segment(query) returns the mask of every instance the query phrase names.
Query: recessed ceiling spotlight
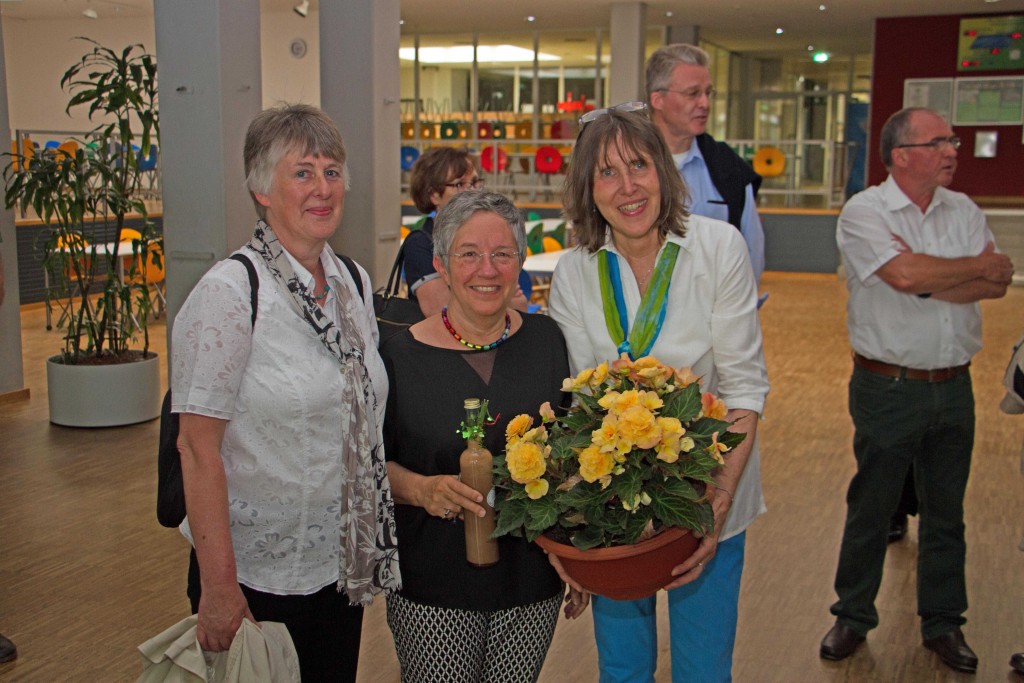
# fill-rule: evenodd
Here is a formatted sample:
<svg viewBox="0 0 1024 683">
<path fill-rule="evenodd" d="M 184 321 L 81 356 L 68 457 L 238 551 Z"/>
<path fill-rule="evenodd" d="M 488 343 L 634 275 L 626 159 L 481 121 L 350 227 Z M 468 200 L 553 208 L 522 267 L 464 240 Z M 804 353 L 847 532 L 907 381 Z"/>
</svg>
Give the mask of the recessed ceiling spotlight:
<svg viewBox="0 0 1024 683">
<path fill-rule="evenodd" d="M 526 21 L 529 22 L 534 22 L 536 21 L 536 17 L 532 15 L 530 15 L 526 17 Z"/>
<path fill-rule="evenodd" d="M 98 15 L 96 11 L 92 8 L 88 8 L 82 12 L 83 16 L 92 19 L 98 19 Z"/>
<path fill-rule="evenodd" d="M 806 51 L 813 52 L 814 50 L 814 45 L 809 44 L 806 48 L 808 50 Z"/>
<path fill-rule="evenodd" d="M 820 4 L 818 7 L 819 11 L 825 11 L 827 10 L 827 6 L 824 4 Z"/>
<path fill-rule="evenodd" d="M 399 21 L 400 26 L 403 26 L 405 22 L 404 23 L 404 19 L 400 19 L 400 23 Z"/>
<path fill-rule="evenodd" d="M 985 0 L 985 2 L 989 3 L 993 3 L 1001 1 L 1002 0 Z"/>
<path fill-rule="evenodd" d="M 309 0 L 303 0 L 293 7 L 293 11 L 301 17 L 306 18 L 308 15 L 310 4 Z"/>
<path fill-rule="evenodd" d="M 666 11 L 665 16 L 669 18 L 670 18 L 673 16 L 673 12 L 671 11 Z"/>
<path fill-rule="evenodd" d="M 779 27 L 775 29 L 775 33 L 778 35 L 780 35 L 784 33 L 784 29 L 781 27 Z"/>
</svg>

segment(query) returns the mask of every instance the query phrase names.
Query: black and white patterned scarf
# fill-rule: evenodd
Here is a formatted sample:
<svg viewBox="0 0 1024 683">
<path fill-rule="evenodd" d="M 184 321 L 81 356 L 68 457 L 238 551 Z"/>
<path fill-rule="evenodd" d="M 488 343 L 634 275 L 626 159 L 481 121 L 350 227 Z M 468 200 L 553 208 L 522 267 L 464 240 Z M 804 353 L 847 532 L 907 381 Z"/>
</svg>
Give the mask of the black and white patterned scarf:
<svg viewBox="0 0 1024 683">
<path fill-rule="evenodd" d="M 272 274 L 289 291 L 291 306 L 313 329 L 326 349 L 335 357 L 348 380 L 340 400 L 347 409 L 342 411 L 340 534 L 341 540 L 338 589 L 346 592 L 352 604 L 369 604 L 376 593 L 399 590 L 401 585 L 394 515 L 394 505 L 376 422 L 376 398 L 364 360 L 364 348 L 355 313 L 354 297 L 338 297 L 341 318 L 337 326 L 320 309 L 309 290 L 297 277 L 273 229 L 260 219 L 248 246 L 263 258 Z"/>
</svg>

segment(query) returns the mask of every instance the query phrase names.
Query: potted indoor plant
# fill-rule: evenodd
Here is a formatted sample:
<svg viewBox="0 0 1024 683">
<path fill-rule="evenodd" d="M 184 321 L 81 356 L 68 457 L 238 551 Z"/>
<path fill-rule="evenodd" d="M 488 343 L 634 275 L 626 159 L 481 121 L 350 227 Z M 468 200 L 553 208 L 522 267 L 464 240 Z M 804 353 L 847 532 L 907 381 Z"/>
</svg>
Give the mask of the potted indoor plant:
<svg viewBox="0 0 1024 683">
<path fill-rule="evenodd" d="M 142 176 L 139 166 L 159 137 L 155 59 L 139 45 L 130 45 L 118 53 L 84 37 L 93 48 L 63 74 L 60 86 L 71 94 L 65 110 L 86 106 L 90 120 L 97 116 L 103 121 L 72 149 L 23 156 L 15 153 L 4 171 L 6 207 L 32 208 L 50 230 L 43 242 L 43 264 L 53 285 L 47 291 L 47 307 L 58 300 L 63 310 L 58 322 L 63 339 L 61 352 L 48 360 L 48 382 L 51 422 L 71 426 L 108 426 L 133 423 L 158 417 L 160 409 L 159 364 L 155 354 L 150 352 L 147 324 L 154 303 L 147 278 L 146 261 L 159 262 L 163 251 L 148 221 L 142 194 Z M 122 253 L 122 230 L 130 213 L 140 215 L 144 224 L 129 253 Z M 89 240 L 92 235 L 113 235 L 110 249 L 96 245 L 109 239 Z M 112 387 L 117 387 L 117 400 L 104 400 Z"/>
<path fill-rule="evenodd" d="M 497 528 L 494 535 L 515 534 L 539 543 L 546 551 L 559 555 L 567 572 L 591 591 L 621 599 L 647 596 L 672 581 L 668 572 L 697 549 L 698 535 L 712 531 L 714 519 L 708 494 L 714 484 L 713 476 L 730 450 L 746 436 L 728 431 L 725 404 L 711 393 L 701 391 L 700 380 L 688 369 L 673 369 L 648 356 L 634 362 L 624 357 L 586 370 L 564 382 L 563 390 L 574 394 L 574 405 L 559 418 L 547 403 L 540 408 L 541 423 L 535 427 L 533 417 L 519 414 L 506 427 L 507 451 L 495 460 Z M 600 560 L 611 559 L 610 573 L 625 580 L 621 585 L 603 584 Z M 637 567 L 622 558 L 636 554 L 644 556 Z M 641 578 L 642 568 L 655 569 L 651 578 Z M 646 554 L 664 548 L 665 559 Z"/>
</svg>

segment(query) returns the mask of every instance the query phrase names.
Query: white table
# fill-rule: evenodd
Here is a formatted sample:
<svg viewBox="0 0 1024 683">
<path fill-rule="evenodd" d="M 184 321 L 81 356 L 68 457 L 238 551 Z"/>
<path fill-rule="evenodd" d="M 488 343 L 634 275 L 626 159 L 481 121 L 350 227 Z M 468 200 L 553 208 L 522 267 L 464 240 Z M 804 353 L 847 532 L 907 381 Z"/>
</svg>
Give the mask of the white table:
<svg viewBox="0 0 1024 683">
<path fill-rule="evenodd" d="M 545 252 L 528 256 L 525 260 L 523 267 L 527 272 L 534 276 L 544 276 L 549 277 L 552 275 L 559 260 L 566 250 Z"/>
<path fill-rule="evenodd" d="M 117 270 L 119 279 L 124 283 L 124 256 L 132 257 L 133 240 L 125 241 L 114 241 L 103 243 L 90 243 L 85 249 L 86 253 L 91 257 L 93 246 L 97 256 L 103 255 L 108 256 L 113 254 L 116 247 L 118 256 Z M 49 268 L 43 267 L 44 285 L 47 299 L 49 303 L 50 295 Z M 51 307 L 47 302 L 45 319 L 47 331 L 52 329 L 51 318 Z M 57 250 L 64 253 L 71 253 L 71 247 L 64 246 Z"/>
</svg>

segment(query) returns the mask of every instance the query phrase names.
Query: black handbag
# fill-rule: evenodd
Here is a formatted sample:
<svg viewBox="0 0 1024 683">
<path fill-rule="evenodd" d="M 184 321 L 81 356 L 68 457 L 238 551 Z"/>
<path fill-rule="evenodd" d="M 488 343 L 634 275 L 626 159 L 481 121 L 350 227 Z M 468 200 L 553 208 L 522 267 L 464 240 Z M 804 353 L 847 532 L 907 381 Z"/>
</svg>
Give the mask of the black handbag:
<svg viewBox="0 0 1024 683">
<path fill-rule="evenodd" d="M 379 345 L 383 346 L 388 339 L 406 329 L 412 325 L 423 320 L 424 316 L 417 301 L 406 298 L 399 295 L 401 283 L 405 244 L 404 241 L 397 254 L 387 282 L 386 286 L 373 294 L 373 302 L 380 338 Z"/>
</svg>

